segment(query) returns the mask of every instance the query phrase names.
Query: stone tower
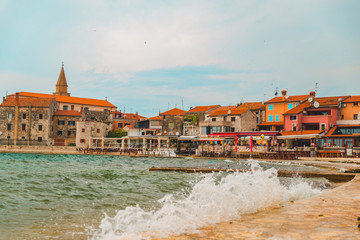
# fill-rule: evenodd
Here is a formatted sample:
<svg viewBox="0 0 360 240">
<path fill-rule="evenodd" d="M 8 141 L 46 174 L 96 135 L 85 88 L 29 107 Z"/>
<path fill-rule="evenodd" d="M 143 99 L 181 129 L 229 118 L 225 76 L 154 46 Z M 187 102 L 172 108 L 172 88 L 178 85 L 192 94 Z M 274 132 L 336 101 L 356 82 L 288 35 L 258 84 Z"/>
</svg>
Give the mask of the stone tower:
<svg viewBox="0 0 360 240">
<path fill-rule="evenodd" d="M 56 92 L 52 93 L 55 95 L 66 96 L 70 96 L 70 93 L 68 93 L 68 87 L 65 75 L 64 68 L 64 64 L 62 64 L 61 72 L 60 73 L 56 86 Z"/>
</svg>

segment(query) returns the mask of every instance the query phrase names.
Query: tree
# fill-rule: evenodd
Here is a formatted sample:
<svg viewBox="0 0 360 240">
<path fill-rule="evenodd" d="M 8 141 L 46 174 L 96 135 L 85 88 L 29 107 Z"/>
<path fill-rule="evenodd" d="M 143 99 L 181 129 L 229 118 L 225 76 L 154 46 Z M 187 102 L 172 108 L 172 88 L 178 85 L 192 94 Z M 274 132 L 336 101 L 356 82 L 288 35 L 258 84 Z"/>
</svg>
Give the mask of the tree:
<svg viewBox="0 0 360 240">
<path fill-rule="evenodd" d="M 127 136 L 127 132 L 122 129 L 117 129 L 119 130 L 111 130 L 106 137 L 111 138 L 120 138 L 124 136 Z"/>
</svg>

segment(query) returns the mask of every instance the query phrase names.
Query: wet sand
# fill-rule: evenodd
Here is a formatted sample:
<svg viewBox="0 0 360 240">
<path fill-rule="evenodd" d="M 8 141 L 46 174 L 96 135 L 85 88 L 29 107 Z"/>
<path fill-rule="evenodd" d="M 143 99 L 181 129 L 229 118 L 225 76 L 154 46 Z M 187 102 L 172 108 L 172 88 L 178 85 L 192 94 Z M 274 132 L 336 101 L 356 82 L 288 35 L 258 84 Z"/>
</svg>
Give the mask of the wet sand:
<svg viewBox="0 0 360 240">
<path fill-rule="evenodd" d="M 188 239 L 285 239 L 312 239 L 316 240 L 329 239 L 360 239 L 360 231 L 358 228 L 358 217 L 360 217 L 360 176 L 358 175 L 351 181 L 317 196 L 307 199 L 288 204 L 280 207 L 245 216 L 240 220 L 229 222 L 225 222 L 200 229 L 202 233 L 194 234 L 187 234 L 179 236 L 172 236 L 165 239 L 175 239 L 179 240 Z"/>
</svg>

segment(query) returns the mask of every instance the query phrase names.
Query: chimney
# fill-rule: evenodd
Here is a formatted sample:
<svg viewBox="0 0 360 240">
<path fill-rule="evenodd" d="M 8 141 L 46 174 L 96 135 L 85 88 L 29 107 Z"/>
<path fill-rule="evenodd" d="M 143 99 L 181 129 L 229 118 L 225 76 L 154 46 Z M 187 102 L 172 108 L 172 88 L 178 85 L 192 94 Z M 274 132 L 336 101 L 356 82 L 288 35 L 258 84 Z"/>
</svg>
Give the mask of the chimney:
<svg viewBox="0 0 360 240">
<path fill-rule="evenodd" d="M 315 98 L 315 91 L 311 91 L 309 94 L 311 97 Z"/>
<path fill-rule="evenodd" d="M 16 100 L 15 105 L 18 106 L 19 106 L 19 94 L 17 91 L 16 96 Z"/>
<path fill-rule="evenodd" d="M 287 91 L 285 90 L 283 90 L 281 91 L 282 95 L 282 101 L 286 100 L 285 99 L 285 95 L 286 97 Z"/>
<path fill-rule="evenodd" d="M 4 96 L 3 98 L 3 102 L 4 102 L 6 98 Z"/>
</svg>

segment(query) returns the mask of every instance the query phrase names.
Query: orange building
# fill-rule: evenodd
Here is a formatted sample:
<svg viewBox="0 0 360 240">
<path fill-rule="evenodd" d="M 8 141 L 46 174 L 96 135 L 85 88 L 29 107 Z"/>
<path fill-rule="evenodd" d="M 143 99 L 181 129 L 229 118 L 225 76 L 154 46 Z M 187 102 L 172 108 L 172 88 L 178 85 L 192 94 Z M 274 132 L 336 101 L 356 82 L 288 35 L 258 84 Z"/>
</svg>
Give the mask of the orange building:
<svg viewBox="0 0 360 240">
<path fill-rule="evenodd" d="M 283 114 L 288 111 L 296 107 L 301 103 L 302 103 L 312 96 L 313 97 L 315 96 L 315 92 L 310 92 L 310 95 L 305 95 L 287 96 L 287 91 L 283 89 L 281 97 L 276 97 L 264 103 L 265 105 L 265 122 L 258 125 L 258 130 L 263 130 L 278 131 L 283 130 L 284 118 Z"/>
<path fill-rule="evenodd" d="M 113 126 L 113 130 L 121 129 L 127 126 L 131 129 L 136 127 L 136 122 L 138 122 L 141 120 L 145 119 L 146 118 L 142 116 L 137 113 L 133 114 L 134 113 L 123 113 L 118 111 L 110 113 L 112 114 Z"/>
<path fill-rule="evenodd" d="M 338 124 L 360 124 L 360 96 L 352 96 L 346 99 L 341 99 L 343 100 L 342 102 L 340 114 Z"/>
</svg>

